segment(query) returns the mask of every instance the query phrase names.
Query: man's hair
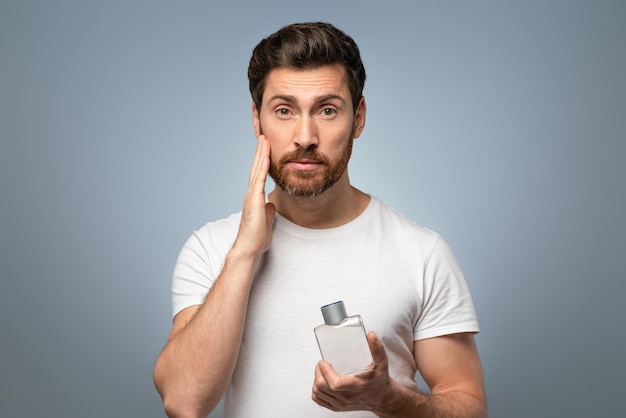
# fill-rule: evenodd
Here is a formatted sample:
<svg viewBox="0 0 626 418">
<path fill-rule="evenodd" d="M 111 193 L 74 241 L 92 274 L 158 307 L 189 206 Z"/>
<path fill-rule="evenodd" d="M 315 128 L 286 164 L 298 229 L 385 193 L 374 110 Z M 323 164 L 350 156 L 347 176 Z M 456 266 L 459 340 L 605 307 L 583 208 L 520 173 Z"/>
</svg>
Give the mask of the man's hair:
<svg viewBox="0 0 626 418">
<path fill-rule="evenodd" d="M 267 77 L 272 69 L 284 67 L 291 67 L 299 69 L 314 69 L 325 65 L 340 64 L 345 68 L 347 82 L 352 96 L 353 108 L 355 112 L 362 97 L 362 93 L 366 77 L 365 69 L 361 59 L 358 47 L 354 40 L 344 32 L 329 23 L 319 22 L 293 24 L 286 26 L 264 39 L 254 48 L 248 70 L 249 86 L 251 95 L 257 109 L 260 110 Z"/>
</svg>

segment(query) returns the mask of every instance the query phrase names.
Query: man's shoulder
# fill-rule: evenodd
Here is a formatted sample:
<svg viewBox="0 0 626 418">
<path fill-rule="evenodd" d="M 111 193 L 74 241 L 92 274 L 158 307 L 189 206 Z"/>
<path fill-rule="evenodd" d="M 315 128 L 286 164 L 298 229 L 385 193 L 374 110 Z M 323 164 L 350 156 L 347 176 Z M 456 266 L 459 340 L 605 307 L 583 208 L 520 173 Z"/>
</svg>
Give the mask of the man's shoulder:
<svg viewBox="0 0 626 418">
<path fill-rule="evenodd" d="M 192 237 L 194 237 L 201 242 L 212 242 L 223 241 L 230 242 L 236 234 L 239 227 L 241 216 L 241 212 L 234 213 L 227 217 L 211 221 L 208 222 L 193 232 Z"/>
<path fill-rule="evenodd" d="M 206 223 L 201 229 L 216 229 L 225 228 L 227 229 L 232 228 L 233 225 L 238 227 L 240 222 L 242 213 L 241 212 L 234 213 L 224 218 L 213 220 Z"/>
<path fill-rule="evenodd" d="M 378 217 L 386 229 L 396 228 L 405 232 L 418 234 L 426 238 L 434 239 L 439 238 L 439 234 L 432 230 L 421 225 L 406 215 L 380 199 L 372 196 L 372 201 L 377 205 Z"/>
</svg>

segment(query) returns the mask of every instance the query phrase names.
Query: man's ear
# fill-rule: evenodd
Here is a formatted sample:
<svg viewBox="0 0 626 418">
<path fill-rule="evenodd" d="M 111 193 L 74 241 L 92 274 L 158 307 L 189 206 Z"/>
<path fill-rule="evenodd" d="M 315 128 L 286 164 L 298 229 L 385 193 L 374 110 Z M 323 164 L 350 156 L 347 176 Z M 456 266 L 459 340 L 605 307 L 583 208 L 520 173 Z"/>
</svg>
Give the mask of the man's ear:
<svg viewBox="0 0 626 418">
<path fill-rule="evenodd" d="M 358 138 L 361 134 L 365 126 L 366 118 L 366 105 L 365 98 L 361 97 L 359 104 L 356 110 L 355 115 L 353 130 L 353 137 L 354 139 Z"/>
<path fill-rule="evenodd" d="M 259 115 L 259 112 L 253 100 L 252 105 L 252 119 L 254 132 L 256 137 L 258 138 L 261 134 Z"/>
</svg>

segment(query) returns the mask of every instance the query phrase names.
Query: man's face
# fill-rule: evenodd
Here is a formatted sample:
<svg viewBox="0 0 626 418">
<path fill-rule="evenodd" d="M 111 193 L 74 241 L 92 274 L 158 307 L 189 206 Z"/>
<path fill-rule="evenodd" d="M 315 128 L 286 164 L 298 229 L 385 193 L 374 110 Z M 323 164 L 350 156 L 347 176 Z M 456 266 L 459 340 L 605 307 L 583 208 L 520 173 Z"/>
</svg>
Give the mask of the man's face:
<svg viewBox="0 0 626 418">
<path fill-rule="evenodd" d="M 311 198 L 319 196 L 347 174 L 346 170 L 351 153 L 353 138 L 357 138 L 362 131 L 365 120 L 365 102 L 361 99 L 355 116 L 350 91 L 345 79 L 345 70 L 340 65 L 331 65 L 309 70 L 290 68 L 280 68 L 272 70 L 268 76 L 262 102 L 261 110 L 253 109 L 253 121 L 257 136 L 263 134 L 270 143 L 271 149 L 269 174 L 277 185 L 292 197 Z"/>
</svg>

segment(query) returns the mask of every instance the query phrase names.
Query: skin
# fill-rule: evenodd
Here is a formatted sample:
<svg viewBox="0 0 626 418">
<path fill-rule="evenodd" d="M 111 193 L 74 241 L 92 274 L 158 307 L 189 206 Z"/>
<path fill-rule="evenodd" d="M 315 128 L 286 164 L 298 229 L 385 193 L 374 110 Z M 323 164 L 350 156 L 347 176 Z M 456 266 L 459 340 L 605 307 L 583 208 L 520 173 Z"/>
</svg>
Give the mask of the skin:
<svg viewBox="0 0 626 418">
<path fill-rule="evenodd" d="M 272 70 L 268 76 L 261 108 L 252 107 L 253 126 L 257 137 L 257 146 L 251 169 L 238 235 L 226 258 L 224 267 L 203 304 L 186 308 L 175 317 L 168 342 L 156 362 L 154 374 L 155 385 L 162 396 L 166 413 L 172 417 L 199 417 L 209 415 L 225 392 L 232 377 L 241 343 L 254 269 L 260 257 L 271 245 L 271 225 L 276 211 L 295 223 L 308 228 L 330 228 L 345 224 L 360 215 L 369 203 L 370 197 L 351 186 L 346 168 L 353 139 L 359 137 L 365 125 L 366 106 L 363 98 L 354 111 L 343 67 L 333 65 L 310 70 L 282 68 Z M 370 371 L 354 376 L 340 376 L 322 359 L 315 368 L 312 395 L 313 401 L 333 411 L 370 410 L 380 416 L 459 417 L 486 417 L 486 404 L 480 362 L 472 334 L 456 334 L 414 342 L 416 363 L 433 395 L 423 395 L 400 385 L 389 376 L 387 357 L 382 342 L 370 331 L 368 340 L 376 365 Z M 277 187 L 265 198 L 266 178 L 270 172 L 273 177 L 280 177 L 284 188 Z"/>
<path fill-rule="evenodd" d="M 268 76 L 261 109 L 252 108 L 254 130 L 258 138 L 269 140 L 271 147 L 271 166 L 278 166 L 282 157 L 310 150 L 326 159 L 330 165 L 341 164 L 347 165 L 347 160 L 342 161 L 353 140 L 359 137 L 365 125 L 366 104 L 363 98 L 354 113 L 349 88 L 345 80 L 345 70 L 339 66 L 328 66 L 312 70 L 296 70 L 288 68 L 273 69 Z M 345 166 L 334 184 L 320 195 L 307 198 L 294 198 L 293 194 L 277 187 L 269 194 L 269 199 L 283 216 L 295 223 L 308 228 L 330 228 L 344 224 L 356 218 L 369 204 L 369 196 L 351 186 Z M 295 158 L 284 164 L 282 168 L 291 182 L 305 187 L 311 183 L 322 182 L 328 166 L 313 159 L 299 159 Z"/>
</svg>

